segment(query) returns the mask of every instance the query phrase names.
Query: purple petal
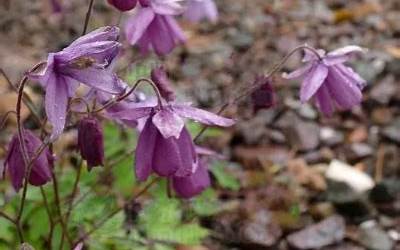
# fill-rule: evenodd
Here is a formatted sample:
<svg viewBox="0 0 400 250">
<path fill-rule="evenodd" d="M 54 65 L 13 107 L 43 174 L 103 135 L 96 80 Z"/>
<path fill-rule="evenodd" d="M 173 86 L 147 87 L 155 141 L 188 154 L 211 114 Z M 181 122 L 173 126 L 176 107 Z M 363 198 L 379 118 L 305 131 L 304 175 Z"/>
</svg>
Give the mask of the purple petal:
<svg viewBox="0 0 400 250">
<path fill-rule="evenodd" d="M 227 127 L 231 126 L 235 124 L 235 121 L 231 119 L 226 118 L 204 110 L 196 108 L 186 105 L 173 105 L 172 107 L 174 111 L 175 112 L 179 115 L 186 118 L 192 119 L 201 123 L 209 125 L 214 125 L 218 126 Z"/>
<path fill-rule="evenodd" d="M 143 129 L 139 136 L 137 147 L 135 153 L 135 169 L 136 177 L 141 181 L 145 181 L 152 172 L 152 161 L 153 161 L 156 144 L 157 142 L 158 132 L 156 128 L 152 123 L 151 118 L 147 119 L 147 120 Z"/>
<path fill-rule="evenodd" d="M 63 132 L 66 120 L 66 116 L 68 101 L 68 82 L 62 77 L 57 77 L 53 74 L 54 75 L 50 78 L 46 88 L 45 99 L 45 108 L 47 117 L 49 121 L 52 126 L 52 132 L 50 140 L 54 140 L 58 138 L 61 133 Z"/>
<path fill-rule="evenodd" d="M 112 112 L 111 111 L 110 116 L 117 119 L 121 119 L 129 121 L 136 121 L 139 119 L 150 115 L 153 109 L 153 107 L 139 107 L 133 108 L 131 107 L 128 109 L 117 112 Z"/>
<path fill-rule="evenodd" d="M 178 140 L 177 141 L 182 162 L 182 165 L 180 169 L 178 169 L 174 176 L 179 177 L 184 177 L 192 175 L 196 170 L 197 168 L 197 156 L 194 144 L 190 134 L 189 133 L 185 127 L 184 127 Z"/>
<path fill-rule="evenodd" d="M 327 86 L 326 85 L 322 85 L 318 90 L 315 95 L 317 105 L 323 114 L 324 114 L 329 117 L 330 116 L 331 116 L 334 110 L 334 105 Z"/>
<path fill-rule="evenodd" d="M 211 22 L 216 22 L 218 18 L 218 11 L 215 2 L 212 0 L 201 0 L 203 1 L 195 0 L 190 0 L 187 8 L 184 14 L 184 17 L 189 20 L 193 22 L 198 22 L 205 18 L 208 18 Z"/>
<path fill-rule="evenodd" d="M 83 70 L 70 68 L 65 69 L 64 74 L 76 80 L 93 88 L 113 94 L 120 94 L 120 89 L 118 85 L 119 80 L 116 74 L 107 71 L 103 69 L 99 69 L 92 67 Z"/>
<path fill-rule="evenodd" d="M 312 63 L 308 63 L 298 69 L 288 74 L 289 73 L 283 73 L 282 76 L 283 78 L 288 79 L 293 79 L 298 78 L 303 76 L 307 73 L 312 69 L 313 65 Z"/>
<path fill-rule="evenodd" d="M 151 2 L 151 6 L 154 11 L 158 14 L 163 15 L 177 15 L 182 14 L 182 13 L 184 10 L 182 6 L 178 3 L 182 0 L 152 0 Z"/>
<path fill-rule="evenodd" d="M 328 68 L 324 65 L 320 63 L 318 63 L 313 67 L 311 71 L 308 72 L 303 81 L 301 87 L 300 94 L 300 98 L 302 102 L 305 102 L 309 100 L 316 92 L 321 86 L 324 82 L 328 74 Z"/>
<path fill-rule="evenodd" d="M 328 53 L 328 56 L 341 56 L 350 54 L 361 53 L 365 53 L 366 51 L 367 50 L 363 48 L 358 46 L 352 45 L 348 45 L 350 46 L 347 46 L 340 48 Z"/>
<path fill-rule="evenodd" d="M 357 82 L 354 82 L 353 79 L 349 78 L 345 75 L 335 66 L 331 66 L 329 69 L 329 73 L 327 79 L 327 86 L 331 95 L 336 102 L 339 106 L 345 109 L 349 109 L 354 106 L 360 104 L 362 97 L 361 89 L 357 86 Z"/>
<path fill-rule="evenodd" d="M 177 141 L 177 139 L 173 137 L 169 137 L 168 139 L 164 138 L 161 134 L 158 134 L 155 148 L 153 158 L 153 169 L 158 175 L 163 176 L 170 176 L 175 174 L 177 170 L 182 168 L 182 161 L 179 147 Z"/>
<path fill-rule="evenodd" d="M 341 64 L 337 64 L 339 65 L 336 65 L 336 69 L 342 73 L 346 78 L 351 79 L 349 80 L 353 82 L 362 90 L 366 85 L 366 81 L 351 68 Z"/>
<path fill-rule="evenodd" d="M 119 28 L 115 26 L 106 26 L 97 29 L 79 38 L 72 43 L 71 43 L 69 47 L 73 47 L 84 44 L 100 41 L 115 41 L 118 39 L 119 35 Z"/>
<path fill-rule="evenodd" d="M 204 162 L 200 161 L 196 171 L 193 175 L 186 177 L 175 177 L 172 179 L 173 187 L 178 196 L 188 199 L 193 197 L 199 194 L 203 191 L 208 187 L 209 187 L 211 183 L 209 174 Z"/>
<path fill-rule="evenodd" d="M 304 49 L 304 56 L 302 60 L 304 62 L 308 62 L 315 61 L 319 59 L 316 54 L 308 49 Z M 319 49 L 314 49 L 322 59 L 324 57 L 326 53 L 325 50 Z"/>
<path fill-rule="evenodd" d="M 164 138 L 174 137 L 178 139 L 180 135 L 183 127 L 184 127 L 184 122 L 179 115 L 175 114 L 173 111 L 168 108 L 164 108 L 158 112 L 153 116 L 152 120 L 154 125 L 158 128 L 159 132 L 163 135 Z"/>
<path fill-rule="evenodd" d="M 154 11 L 150 8 L 141 8 L 137 13 L 137 14 L 129 18 L 126 24 L 125 31 L 126 36 L 128 40 L 131 45 L 135 45 L 144 34 L 152 21 L 153 21 L 155 15 Z"/>
</svg>

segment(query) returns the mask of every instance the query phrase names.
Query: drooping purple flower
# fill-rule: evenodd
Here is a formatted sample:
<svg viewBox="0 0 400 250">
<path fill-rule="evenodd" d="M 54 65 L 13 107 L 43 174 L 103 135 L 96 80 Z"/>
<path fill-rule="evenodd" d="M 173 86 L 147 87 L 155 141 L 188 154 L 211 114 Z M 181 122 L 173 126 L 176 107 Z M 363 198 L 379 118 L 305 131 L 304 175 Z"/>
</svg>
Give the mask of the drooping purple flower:
<svg viewBox="0 0 400 250">
<path fill-rule="evenodd" d="M 147 54 L 152 49 L 154 49 L 155 53 L 160 56 L 168 54 L 179 44 L 184 43 L 186 39 L 182 30 L 176 21 L 173 16 L 181 13 L 182 9 L 178 2 L 180 0 L 140 0 L 141 7 L 137 13 L 128 19 L 125 28 L 125 33 L 128 40 L 131 45 L 138 45 L 143 54 Z"/>
<path fill-rule="evenodd" d="M 162 97 L 169 102 L 174 101 L 176 97 L 174 92 L 172 88 L 166 72 L 164 68 L 162 66 L 156 68 L 151 71 L 151 79 L 156 85 Z"/>
<path fill-rule="evenodd" d="M 153 171 L 162 176 L 172 176 L 183 177 L 192 175 L 197 170 L 196 163 L 197 159 L 192 140 L 188 132 L 185 127 L 183 118 L 189 118 L 208 125 L 226 126 L 230 126 L 234 124 L 233 120 L 221 117 L 212 113 L 192 107 L 186 104 L 168 103 L 160 107 L 153 103 L 139 104 L 137 107 L 114 113 L 113 117 L 126 120 L 137 120 L 141 118 L 147 117 L 146 123 L 140 135 L 135 154 L 136 154 L 136 175 L 140 181 L 145 181 Z"/>
<path fill-rule="evenodd" d="M 4 164 L 4 171 L 8 171 L 13 186 L 17 193 L 23 185 L 25 174 L 25 164 L 19 141 L 18 135 L 14 135 L 10 143 Z M 37 158 L 32 165 L 31 172 L 28 180 L 30 184 L 36 186 L 40 186 L 45 184 L 50 181 L 52 177 L 51 173 L 53 165 L 53 157 L 47 147 Z M 41 140 L 35 136 L 32 132 L 28 130 L 23 130 L 23 136 L 26 147 L 26 152 L 29 159 L 33 159 L 42 144 Z"/>
<path fill-rule="evenodd" d="M 45 90 L 45 108 L 48 119 L 53 127 L 51 138 L 53 140 L 57 138 L 62 132 L 65 126 L 68 98 L 73 96 L 77 87 L 82 83 L 98 90 L 110 93 L 117 94 L 118 90 L 117 85 L 119 80 L 117 76 L 108 69 L 119 52 L 121 44 L 117 41 L 119 34 L 119 29 L 116 27 L 102 27 L 76 40 L 66 48 L 59 52 L 49 54 L 46 67 L 40 74 L 30 74 L 31 78 L 38 80 Z"/>
<path fill-rule="evenodd" d="M 326 115 L 330 116 L 333 113 L 335 105 L 342 109 L 350 109 L 360 103 L 362 98 L 361 90 L 365 86 L 366 82 L 355 72 L 349 67 L 344 65 L 345 62 L 352 58 L 354 54 L 364 52 L 364 49 L 357 46 L 347 46 L 325 54 L 324 50 L 318 50 L 319 57 L 315 54 L 307 50 L 303 59 L 306 65 L 295 71 L 289 74 L 283 76 L 288 79 L 303 77 L 300 93 L 300 98 L 303 103 L 314 97 L 318 108 Z"/>
<path fill-rule="evenodd" d="M 275 104 L 275 95 L 274 91 L 272 87 L 271 79 L 272 78 L 263 76 L 260 76 L 256 78 L 255 84 L 260 86 L 251 94 L 251 97 L 254 109 L 256 112 L 261 109 L 267 109 L 271 107 Z"/>
<path fill-rule="evenodd" d="M 197 167 L 195 171 L 192 175 L 184 177 L 172 177 L 172 186 L 179 197 L 187 199 L 191 198 L 199 194 L 209 187 L 211 183 L 210 176 L 208 170 L 206 161 L 203 159 L 198 159 Z"/>
<path fill-rule="evenodd" d="M 108 3 L 113 6 L 119 10 L 123 12 L 131 10 L 136 6 L 137 2 L 137 0 L 108 0 Z"/>
<path fill-rule="evenodd" d="M 187 19 L 193 22 L 198 22 L 204 19 L 207 19 L 212 22 L 216 22 L 218 19 L 218 12 L 217 7 L 214 1 L 215 0 L 189 0 L 186 11 L 185 10 L 184 17 Z"/>
<path fill-rule="evenodd" d="M 93 117 L 88 117 L 81 120 L 78 125 L 78 145 L 82 158 L 86 160 L 90 172 L 93 167 L 103 165 L 104 163 L 104 148 L 103 131 L 102 127 L 97 119 Z"/>
</svg>

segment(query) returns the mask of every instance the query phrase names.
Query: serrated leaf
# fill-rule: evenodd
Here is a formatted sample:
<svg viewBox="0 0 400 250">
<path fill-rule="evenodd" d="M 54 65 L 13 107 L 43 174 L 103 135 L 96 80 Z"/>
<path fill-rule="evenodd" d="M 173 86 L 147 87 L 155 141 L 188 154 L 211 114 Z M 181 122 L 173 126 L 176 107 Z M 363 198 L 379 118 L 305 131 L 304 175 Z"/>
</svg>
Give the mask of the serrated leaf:
<svg viewBox="0 0 400 250">
<path fill-rule="evenodd" d="M 208 189 L 194 199 L 191 204 L 195 213 L 198 215 L 203 216 L 210 216 L 215 214 L 218 213 L 220 206 L 218 199 L 216 194 L 212 188 L 208 188 Z"/>
<path fill-rule="evenodd" d="M 240 189 L 240 182 L 232 175 L 227 171 L 226 170 L 226 166 L 223 165 L 222 162 L 217 162 L 214 166 L 210 168 L 210 170 L 213 174 L 217 180 L 218 184 L 222 186 L 221 187 L 236 191 Z"/>
</svg>

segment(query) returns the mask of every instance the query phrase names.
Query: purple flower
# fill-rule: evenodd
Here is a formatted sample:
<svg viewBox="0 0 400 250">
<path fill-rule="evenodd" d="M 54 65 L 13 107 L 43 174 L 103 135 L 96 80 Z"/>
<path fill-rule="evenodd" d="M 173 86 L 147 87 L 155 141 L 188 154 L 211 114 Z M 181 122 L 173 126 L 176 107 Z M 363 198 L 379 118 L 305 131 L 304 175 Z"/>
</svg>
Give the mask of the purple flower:
<svg viewBox="0 0 400 250">
<path fill-rule="evenodd" d="M 271 107 L 275 104 L 275 95 L 272 86 L 270 77 L 260 76 L 258 78 L 257 76 L 255 83 L 256 85 L 260 85 L 251 95 L 253 106 L 255 111 L 257 111 L 261 109 L 267 109 Z"/>
<path fill-rule="evenodd" d="M 137 2 L 137 0 L 108 0 L 108 3 L 113 6 L 119 10 L 123 12 L 131 10 L 136 6 Z"/>
<path fill-rule="evenodd" d="M 210 175 L 208 171 L 207 165 L 204 159 L 199 159 L 198 162 L 197 167 L 195 171 L 192 175 L 185 177 L 172 177 L 172 186 L 178 196 L 187 199 L 191 198 L 199 194 L 211 185 Z"/>
<path fill-rule="evenodd" d="M 62 7 L 61 2 L 60 4 L 59 0 L 50 0 L 50 2 L 52 9 L 53 13 L 61 13 L 63 8 Z"/>
<path fill-rule="evenodd" d="M 90 172 L 93 167 L 105 164 L 104 163 L 104 151 L 103 130 L 97 119 L 93 117 L 89 117 L 81 120 L 78 125 L 78 145 L 82 158 L 86 160 Z"/>
<path fill-rule="evenodd" d="M 23 181 L 25 176 L 25 165 L 23 155 L 21 149 L 19 140 L 18 135 L 14 135 L 10 143 L 4 164 L 4 171 L 8 170 L 9 176 L 10 174 L 12 184 L 17 193 L 23 185 Z M 53 158 L 48 148 L 46 148 L 33 163 L 30 174 L 29 179 L 29 183 L 35 186 L 39 186 L 43 185 L 52 179 L 51 173 L 53 165 Z M 41 140 L 35 136 L 32 132 L 28 130 L 23 130 L 23 136 L 26 147 L 27 155 L 29 159 L 33 159 L 35 156 L 37 151 L 42 144 Z"/>
<path fill-rule="evenodd" d="M 48 119 L 53 127 L 51 138 L 53 140 L 57 138 L 62 132 L 65 126 L 68 98 L 73 96 L 77 87 L 82 83 L 98 90 L 110 93 L 117 94 L 118 90 L 117 85 L 119 80 L 117 76 L 108 69 L 119 52 L 121 44 L 117 42 L 119 31 L 118 27 L 102 27 L 74 41 L 71 45 L 59 52 L 49 54 L 46 67 L 43 72 L 36 74 L 31 74 L 30 77 L 39 81 L 46 91 L 45 100 L 45 108 Z"/>
<path fill-rule="evenodd" d="M 221 117 L 212 113 L 183 104 L 168 103 L 160 107 L 151 103 L 147 104 L 138 104 L 137 107 L 114 113 L 113 117 L 126 120 L 136 120 L 142 118 L 147 117 L 146 123 L 139 137 L 138 144 L 136 150 L 136 175 L 140 181 L 146 180 L 153 170 L 158 174 L 162 176 L 172 176 L 183 177 L 193 175 L 197 167 L 197 159 L 192 140 L 184 125 L 183 118 L 189 118 L 208 125 L 229 126 L 234 124 L 233 120 Z"/>
<path fill-rule="evenodd" d="M 300 98 L 303 103 L 314 97 L 318 107 L 324 114 L 330 116 L 333 112 L 336 105 L 342 109 L 350 109 L 361 102 L 362 96 L 361 90 L 366 84 L 365 80 L 363 79 L 349 67 L 342 64 L 351 59 L 354 54 L 364 52 L 364 49 L 357 46 L 347 46 L 333 51 L 327 54 L 322 50 L 318 50 L 319 57 L 315 54 L 307 50 L 303 60 L 307 64 L 296 71 L 283 76 L 288 79 L 303 77 L 300 93 Z"/>
<path fill-rule="evenodd" d="M 175 100 L 176 97 L 174 92 L 172 88 L 166 72 L 164 68 L 162 66 L 156 68 L 151 71 L 151 78 L 159 90 L 160 93 L 162 97 L 166 100 L 170 102 Z"/>
<path fill-rule="evenodd" d="M 218 12 L 217 7 L 214 1 L 212 0 L 189 0 L 187 8 L 184 14 L 184 17 L 189 20 L 193 22 L 198 22 L 204 19 L 207 19 L 212 22 L 216 22 L 218 19 Z"/>
<path fill-rule="evenodd" d="M 177 0 L 140 0 L 142 7 L 136 14 L 129 18 L 126 24 L 125 31 L 128 40 L 131 45 L 138 45 L 143 54 L 147 54 L 152 47 L 158 56 L 169 54 L 178 44 L 185 42 L 186 39 L 182 30 L 172 15 L 180 14 L 182 10 Z"/>
</svg>

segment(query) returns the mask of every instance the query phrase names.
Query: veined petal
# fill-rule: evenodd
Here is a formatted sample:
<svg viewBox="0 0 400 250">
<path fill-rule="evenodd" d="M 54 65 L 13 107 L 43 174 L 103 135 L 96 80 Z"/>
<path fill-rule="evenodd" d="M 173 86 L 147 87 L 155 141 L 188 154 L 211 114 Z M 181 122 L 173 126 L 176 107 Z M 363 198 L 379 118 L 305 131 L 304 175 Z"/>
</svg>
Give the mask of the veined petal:
<svg viewBox="0 0 400 250">
<path fill-rule="evenodd" d="M 173 137 L 165 138 L 159 133 L 157 137 L 156 144 L 153 157 L 153 169 L 158 175 L 163 176 L 171 176 L 175 174 L 177 170 L 182 168 L 182 161 L 177 139 Z"/>
<path fill-rule="evenodd" d="M 174 176 L 179 177 L 185 177 L 194 174 L 197 168 L 197 156 L 194 144 L 190 134 L 189 133 L 185 127 L 184 127 L 177 141 L 182 162 L 182 165 L 180 169 L 178 169 Z"/>
<path fill-rule="evenodd" d="M 158 14 L 163 15 L 178 15 L 183 13 L 184 9 L 179 3 L 182 0 L 152 0 L 151 2 L 151 6 L 154 11 Z"/>
<path fill-rule="evenodd" d="M 114 112 L 110 112 L 109 115 L 114 118 L 119 119 L 121 119 L 129 121 L 135 121 L 139 119 L 150 115 L 153 109 L 153 107 L 136 107 L 134 108 L 130 107 L 129 109 L 121 110 L 123 111 Z"/>
<path fill-rule="evenodd" d="M 68 76 L 76 80 L 93 88 L 113 94 L 120 94 L 120 89 L 118 85 L 119 80 L 116 74 L 103 69 L 94 68 L 94 67 L 83 69 L 78 69 L 66 68 L 63 73 Z"/>
<path fill-rule="evenodd" d="M 46 89 L 45 98 L 45 108 L 47 117 L 52 126 L 52 132 L 50 140 L 54 140 L 57 139 L 59 135 L 63 132 L 66 120 L 66 116 L 68 101 L 68 89 L 67 82 L 64 77 L 56 77 L 54 74 L 53 77 L 49 79 Z"/>
<path fill-rule="evenodd" d="M 293 79 L 298 78 L 303 76 L 307 73 L 312 69 L 313 65 L 312 63 L 308 63 L 298 69 L 290 73 L 283 73 L 282 76 L 283 78 L 288 79 Z"/>
<path fill-rule="evenodd" d="M 169 53 L 174 49 L 176 44 L 174 34 L 171 30 L 167 21 L 167 16 L 156 15 L 148 30 L 148 35 L 152 45 L 156 54 L 160 56 L 165 55 Z"/>
<path fill-rule="evenodd" d="M 173 111 L 168 108 L 163 108 L 153 116 L 152 120 L 154 125 L 156 126 L 164 138 L 174 137 L 178 139 L 184 126 L 184 122 L 179 115 L 175 114 Z"/>
<path fill-rule="evenodd" d="M 211 185 L 210 176 L 206 166 L 204 162 L 200 160 L 196 171 L 193 175 L 186 177 L 174 177 L 172 180 L 173 187 L 178 196 L 188 199 L 193 197 L 199 194 Z"/>
<path fill-rule="evenodd" d="M 334 108 L 334 104 L 329 92 L 328 88 L 326 85 L 322 85 L 318 90 L 315 95 L 315 100 L 317 104 L 317 105 L 322 113 L 329 117 L 330 116 L 333 114 Z"/>
<path fill-rule="evenodd" d="M 352 81 L 362 90 L 366 85 L 366 81 L 350 67 L 348 67 L 342 64 L 338 64 L 337 66 L 336 64 L 336 69 L 339 71 L 346 77 L 351 81 Z"/>
<path fill-rule="evenodd" d="M 329 73 L 327 79 L 327 86 L 329 91 L 333 98 L 339 106 L 345 109 L 349 109 L 356 105 L 360 103 L 362 98 L 362 94 L 360 88 L 350 79 L 341 73 L 334 65 L 329 68 Z"/>
<path fill-rule="evenodd" d="M 235 121 L 231 119 L 226 118 L 204 110 L 185 105 L 173 105 L 172 107 L 174 111 L 175 112 L 179 115 L 186 118 L 192 119 L 201 123 L 209 125 L 214 125 L 218 126 L 227 127 L 231 126 L 235 124 Z"/>
<path fill-rule="evenodd" d="M 153 20 L 155 16 L 154 10 L 148 7 L 147 8 L 143 8 L 138 11 L 134 16 L 130 17 L 126 24 L 125 31 L 126 36 L 128 40 L 131 45 L 135 45 L 144 34 Z"/>
<path fill-rule="evenodd" d="M 101 27 L 79 38 L 73 42 L 71 43 L 69 47 L 73 47 L 84 44 L 100 41 L 115 41 L 118 39 L 119 35 L 119 28 L 116 26 L 104 26 L 106 27 Z"/>
<path fill-rule="evenodd" d="M 152 123 L 150 117 L 146 122 L 144 127 L 139 136 L 137 147 L 135 153 L 135 169 L 136 177 L 141 181 L 145 181 L 152 172 L 152 168 L 155 149 L 157 140 L 157 136 L 158 132 L 156 128 Z"/>
<path fill-rule="evenodd" d="M 349 45 L 335 50 L 328 53 L 327 55 L 330 56 L 340 56 L 357 53 L 365 53 L 366 51 L 366 49 L 355 45 Z"/>
<path fill-rule="evenodd" d="M 308 72 L 303 81 L 301 86 L 300 93 L 300 98 L 302 102 L 305 102 L 309 100 L 316 92 L 321 86 L 324 82 L 328 74 L 328 68 L 324 65 L 320 63 L 318 63 L 313 67 L 311 71 Z"/>
</svg>

